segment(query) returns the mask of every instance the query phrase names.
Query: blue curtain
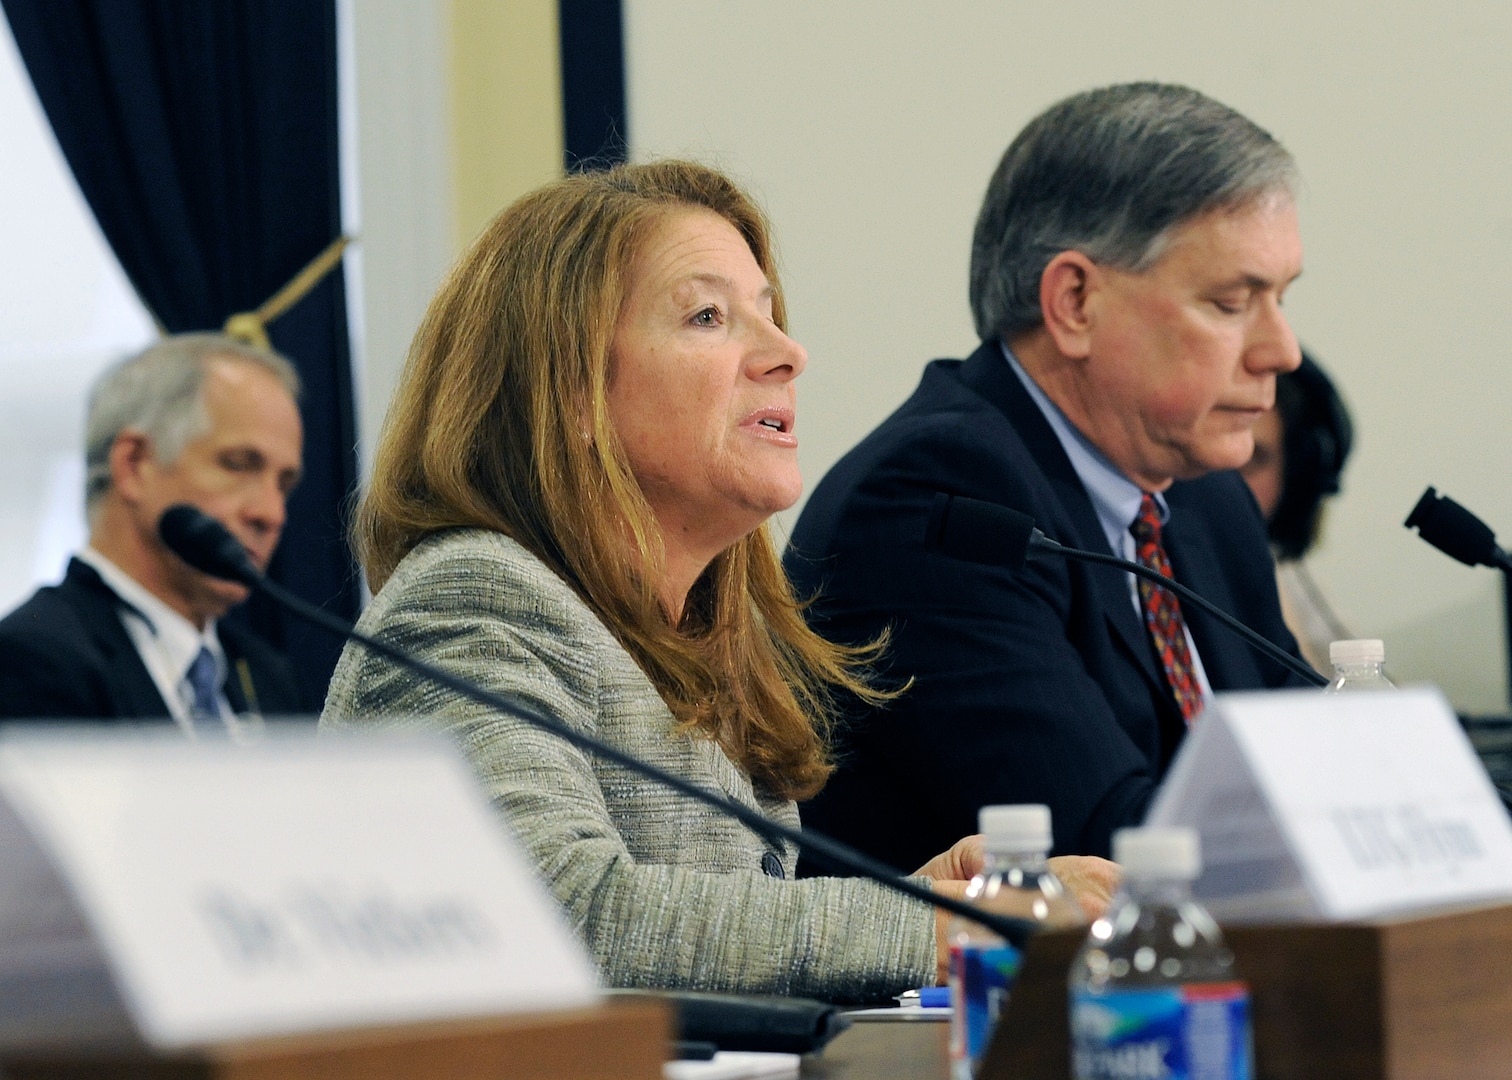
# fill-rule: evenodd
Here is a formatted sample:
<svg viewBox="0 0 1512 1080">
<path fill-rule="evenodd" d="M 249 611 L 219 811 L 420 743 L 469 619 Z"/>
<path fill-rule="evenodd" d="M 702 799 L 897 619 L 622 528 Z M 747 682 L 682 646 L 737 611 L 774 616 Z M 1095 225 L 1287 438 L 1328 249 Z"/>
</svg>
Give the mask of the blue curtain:
<svg viewBox="0 0 1512 1080">
<path fill-rule="evenodd" d="M 340 233 L 335 0 L 0 0 L 33 83 L 70 167 L 131 283 L 163 328 L 171 332 L 219 328 L 231 313 L 255 309 Z M 344 532 L 344 505 L 356 482 L 356 440 L 344 293 L 338 271 L 269 328 L 273 345 L 295 363 L 304 382 L 305 478 L 291 500 L 289 521 L 271 575 L 307 599 L 350 618 L 359 608 L 358 584 Z M 253 602 L 237 613 L 290 653 L 311 709 L 320 704 L 341 643 Z"/>
<path fill-rule="evenodd" d="M 564 164 L 568 171 L 606 167 L 626 160 L 628 142 L 621 0 L 559 0 L 558 6 L 564 115 Z"/>
</svg>

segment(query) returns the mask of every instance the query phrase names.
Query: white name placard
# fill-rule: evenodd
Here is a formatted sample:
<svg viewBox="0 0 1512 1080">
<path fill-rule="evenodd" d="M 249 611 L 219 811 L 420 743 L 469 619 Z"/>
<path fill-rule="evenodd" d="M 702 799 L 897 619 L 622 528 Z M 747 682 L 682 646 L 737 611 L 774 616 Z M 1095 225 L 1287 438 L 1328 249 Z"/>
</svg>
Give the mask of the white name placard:
<svg viewBox="0 0 1512 1080">
<path fill-rule="evenodd" d="M 455 749 L 439 738 L 284 736 L 250 747 L 143 736 L 41 737 L 23 733 L 0 738 L 0 849 L 26 870 L 22 886 L 0 890 L 7 906 L 0 920 L 0 996 L 38 975 L 65 989 L 77 983 L 93 1006 L 72 1017 L 32 1016 L 33 1029 L 76 1037 L 138 1037 L 163 1050 L 284 1033 L 579 1006 L 598 999 L 594 968 Z"/>
<path fill-rule="evenodd" d="M 1431 906 L 1512 898 L 1512 824 L 1446 700 L 1433 688 L 1332 695 L 1307 690 L 1221 695 L 1196 723 L 1148 813 L 1148 825 L 1191 825 L 1201 832 L 1205 872 L 1194 890 L 1221 920 L 1233 921 L 1293 919 L 1349 920 Z"/>
</svg>

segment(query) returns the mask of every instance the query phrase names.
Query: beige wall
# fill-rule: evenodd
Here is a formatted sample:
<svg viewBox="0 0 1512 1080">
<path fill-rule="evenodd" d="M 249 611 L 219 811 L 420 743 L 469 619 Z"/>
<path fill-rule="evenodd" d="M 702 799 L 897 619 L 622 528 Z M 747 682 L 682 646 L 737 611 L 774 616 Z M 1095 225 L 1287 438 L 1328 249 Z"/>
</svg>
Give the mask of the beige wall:
<svg viewBox="0 0 1512 1080">
<path fill-rule="evenodd" d="M 974 345 L 965 298 L 969 232 L 987 177 L 1006 143 L 1029 117 L 1064 94 L 1106 82 L 1148 78 L 1189 83 L 1243 110 L 1292 148 L 1307 180 L 1301 212 L 1308 269 L 1286 299 L 1297 333 L 1338 379 L 1357 420 L 1358 443 L 1315 570 L 1357 634 L 1385 637 L 1392 670 L 1402 680 L 1438 680 L 1463 709 L 1500 709 L 1505 703 L 1498 576 L 1453 564 L 1400 525 L 1428 482 L 1477 510 L 1512 542 L 1512 382 L 1503 323 L 1512 291 L 1512 123 L 1512 6 L 1478 0 L 1452 5 L 1283 0 L 1261 5 L 1214 4 L 1207 0 L 903 4 L 856 0 L 771 0 L 758 6 L 678 0 L 628 0 L 629 128 L 635 155 L 688 154 L 732 170 L 762 195 L 777 224 L 795 335 L 810 349 L 811 364 L 800 385 L 802 461 L 809 483 L 911 391 L 925 359 L 963 353 Z"/>
<path fill-rule="evenodd" d="M 1360 440 L 1315 570 L 1357 633 L 1384 636 L 1398 678 L 1438 680 L 1464 709 L 1502 708 L 1505 702 L 1498 578 L 1451 563 L 1401 528 L 1401 521 L 1428 482 L 1476 509 L 1512 541 L 1512 492 L 1502 464 L 1512 457 L 1512 389 L 1499 317 L 1512 291 L 1512 214 L 1505 189 L 1511 172 L 1512 8 L 1481 0 L 1450 6 L 1285 1 L 1247 6 L 1178 0 L 909 5 L 861 0 L 771 0 L 761 5 L 627 0 L 630 135 L 635 154 L 690 154 L 732 170 L 763 196 L 778 226 L 795 332 L 813 358 L 801 384 L 803 464 L 810 483 L 908 393 L 929 356 L 960 355 L 974 345 L 964 296 L 970 226 L 992 165 L 1015 130 L 1050 101 L 1090 85 L 1142 77 L 1187 82 L 1245 111 L 1291 146 L 1307 178 L 1301 211 L 1308 270 L 1287 299 L 1296 330 L 1340 382 L 1357 420 Z M 458 245 L 499 206 L 553 172 L 561 151 L 519 131 L 559 131 L 559 104 L 542 96 L 542 74 L 555 63 L 554 4 L 533 0 L 363 0 L 355 6 L 362 144 L 365 299 L 364 443 L 369 443 L 415 320 Z M 535 72 L 513 119 L 504 105 L 511 79 Z M 506 32 L 510 18 L 535 31 Z"/>
<path fill-rule="evenodd" d="M 562 144 L 559 56 L 555 0 L 343 0 L 343 13 L 351 27 L 357 123 L 355 163 L 360 243 L 348 262 L 354 285 L 354 322 L 362 461 L 368 462 L 410 340 L 433 292 L 459 251 L 500 208 L 561 172 Z"/>
<path fill-rule="evenodd" d="M 453 234 L 458 251 L 498 212 L 518 197 L 561 174 L 563 157 L 562 98 L 556 0 L 450 0 L 449 40 L 449 99 L 455 196 Z"/>
</svg>

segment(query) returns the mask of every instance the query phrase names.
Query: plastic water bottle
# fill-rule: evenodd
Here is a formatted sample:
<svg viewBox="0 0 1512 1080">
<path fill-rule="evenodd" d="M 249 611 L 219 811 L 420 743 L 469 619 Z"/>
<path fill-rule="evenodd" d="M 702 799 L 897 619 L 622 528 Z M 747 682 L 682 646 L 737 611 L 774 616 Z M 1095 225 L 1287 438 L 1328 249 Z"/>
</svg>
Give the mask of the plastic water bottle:
<svg viewBox="0 0 1512 1080">
<path fill-rule="evenodd" d="M 1105 917 L 1094 922 L 1087 940 L 1073 962 L 1069 980 L 1073 1078 L 1080 1080 L 1248 1080 L 1253 1076 L 1248 988 L 1236 978 L 1231 955 L 1210 915 L 1191 896 L 1191 883 L 1201 871 L 1197 832 L 1187 828 L 1122 830 L 1114 835 L 1113 854 L 1124 870 L 1124 884 Z"/>
<path fill-rule="evenodd" d="M 1383 641 L 1375 639 L 1333 641 L 1330 645 L 1329 658 L 1334 668 L 1334 677 L 1325 691 L 1331 693 L 1362 691 L 1392 690 L 1396 687 L 1384 674 L 1385 649 Z"/>
<path fill-rule="evenodd" d="M 1050 810 L 1044 805 L 987 806 L 979 811 L 979 831 L 985 834 L 986 859 L 981 873 L 968 886 L 966 898 L 991 911 L 1066 926 L 1083 924 L 1086 916 L 1046 864 L 1052 843 Z M 989 1041 L 999 1013 L 1017 975 L 1022 959 L 1018 950 L 996 934 L 975 923 L 956 916 L 947 927 L 951 1005 L 950 1056 L 954 1080 L 969 1080 Z"/>
</svg>

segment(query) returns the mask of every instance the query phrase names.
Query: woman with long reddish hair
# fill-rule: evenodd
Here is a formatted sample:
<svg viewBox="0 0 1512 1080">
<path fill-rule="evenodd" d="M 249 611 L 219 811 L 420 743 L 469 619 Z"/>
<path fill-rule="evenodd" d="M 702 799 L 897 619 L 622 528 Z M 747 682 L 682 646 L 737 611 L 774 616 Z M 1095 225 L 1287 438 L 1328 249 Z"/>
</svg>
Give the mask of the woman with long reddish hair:
<svg viewBox="0 0 1512 1080">
<path fill-rule="evenodd" d="M 444 282 L 415 339 L 355 525 L 360 554 L 377 595 L 361 627 L 493 689 L 524 695 L 559 720 L 796 826 L 796 800 L 814 794 L 831 772 L 826 739 L 833 690 L 879 700 L 862 676 L 875 651 L 832 645 L 806 627 L 768 534 L 766 519 L 799 498 L 794 384 L 808 357 L 790 338 L 766 221 L 750 199 L 720 173 L 686 162 L 661 162 L 569 177 L 524 198 L 494 220 Z M 556 737 L 413 678 L 379 658 L 349 648 L 334 678 L 322 723 L 330 727 L 377 715 L 418 714 L 452 731 L 612 985 L 693 987 L 861 998 L 935 981 L 943 971 L 943 922 L 927 906 L 860 879 L 791 880 L 796 856 L 707 807 L 577 751 Z M 981 860 L 973 837 L 919 869 L 938 889 L 958 894 Z M 1113 872 L 1100 860 L 1063 860 L 1057 868 L 1096 906 L 1110 891 Z"/>
</svg>

